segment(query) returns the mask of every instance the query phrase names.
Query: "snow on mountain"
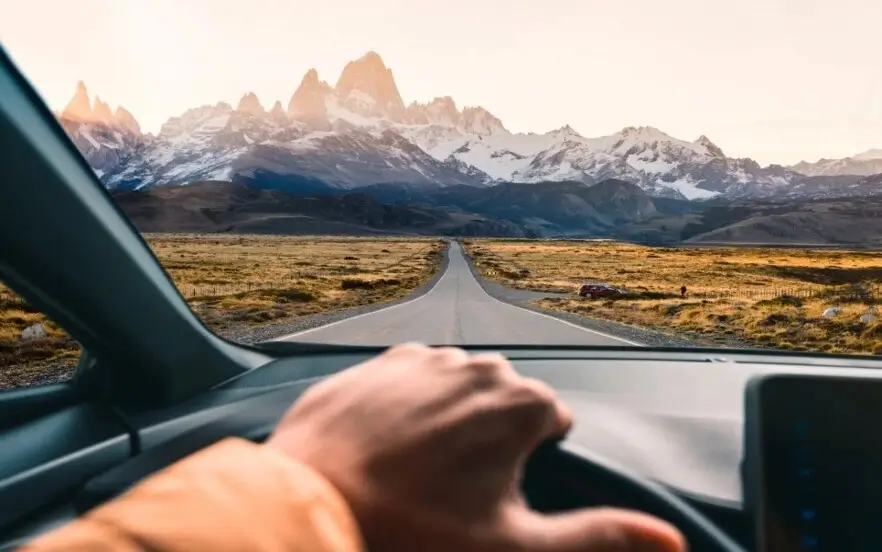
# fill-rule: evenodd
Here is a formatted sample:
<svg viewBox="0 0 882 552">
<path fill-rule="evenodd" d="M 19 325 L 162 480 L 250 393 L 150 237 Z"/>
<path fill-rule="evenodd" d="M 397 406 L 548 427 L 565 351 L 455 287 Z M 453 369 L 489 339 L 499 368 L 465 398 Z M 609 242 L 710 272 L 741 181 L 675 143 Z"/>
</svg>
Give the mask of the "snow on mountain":
<svg viewBox="0 0 882 552">
<path fill-rule="evenodd" d="M 545 133 L 514 133 L 486 109 L 476 106 L 458 107 L 451 96 L 438 97 L 426 103 L 404 104 L 391 71 L 375 52 L 370 52 L 346 65 L 334 87 L 322 80 L 314 69 L 308 70 L 286 105 L 276 100 L 268 112 L 254 92 L 247 92 L 234 107 L 225 102 L 193 108 L 167 121 L 156 137 L 142 134 L 135 118 L 121 106 L 114 114 L 97 96 L 93 104 L 83 83 L 78 83 L 73 98 L 59 118 L 108 187 L 134 188 L 184 184 L 199 180 L 231 180 L 235 178 L 313 179 L 344 188 L 391 183 L 430 187 L 456 185 L 487 186 L 503 181 L 530 182 L 577 180 L 590 185 L 612 177 L 633 182 L 652 195 L 697 199 L 719 196 L 777 195 L 803 177 L 796 168 L 762 167 L 750 159 L 731 159 L 705 135 L 692 142 L 677 139 L 653 127 L 628 127 L 607 136 L 586 138 L 568 126 Z M 882 157 L 866 154 L 852 158 L 856 163 L 880 163 L 882 173 Z"/>
<path fill-rule="evenodd" d="M 841 159 L 821 159 L 814 163 L 803 161 L 788 168 L 792 170 L 807 176 L 835 176 L 848 175 L 867 176 L 882 173 L 882 149 L 871 149 L 862 153 Z"/>
<path fill-rule="evenodd" d="M 118 171 L 132 160 L 139 150 L 145 147 L 150 138 L 143 135 L 138 124 L 127 110 L 120 106 L 115 113 L 111 111 L 109 105 L 96 96 L 94 103 L 90 101 L 87 89 L 83 82 L 78 82 L 72 99 L 58 116 L 61 124 L 71 139 L 99 176 Z"/>
</svg>

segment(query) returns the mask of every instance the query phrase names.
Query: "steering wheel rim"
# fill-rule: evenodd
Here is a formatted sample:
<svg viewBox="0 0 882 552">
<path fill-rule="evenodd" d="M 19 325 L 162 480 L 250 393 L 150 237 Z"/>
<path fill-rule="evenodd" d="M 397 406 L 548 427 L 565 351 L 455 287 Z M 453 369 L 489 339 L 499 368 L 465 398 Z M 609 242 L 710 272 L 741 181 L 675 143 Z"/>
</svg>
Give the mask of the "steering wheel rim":
<svg viewBox="0 0 882 552">
<path fill-rule="evenodd" d="M 172 438 L 145 450 L 138 455 L 87 482 L 74 500 L 75 507 L 82 513 L 121 494 L 141 480 L 183 458 L 228 437 L 237 437 L 261 443 L 270 433 L 288 408 L 315 380 L 293 384 L 197 415 L 207 418 L 206 423 L 197 424 Z M 569 441 L 543 443 L 531 456 L 528 462 L 528 472 L 560 473 L 562 467 L 577 471 L 582 477 L 621 487 L 623 492 L 637 495 L 652 507 L 644 510 L 670 522 L 683 532 L 692 549 L 709 549 L 719 552 L 746 552 L 743 548 L 702 514 L 661 485 Z"/>
<path fill-rule="evenodd" d="M 664 519 L 678 528 L 685 535 L 691 550 L 713 550 L 717 552 L 747 552 L 744 548 L 704 515 L 665 487 L 627 468 L 570 441 L 563 441 L 543 444 L 531 456 L 528 462 L 530 472 L 560 473 L 561 467 L 578 473 L 579 477 L 601 481 L 605 487 L 618 487 L 632 496 L 638 496 L 648 507 L 641 510 Z"/>
</svg>

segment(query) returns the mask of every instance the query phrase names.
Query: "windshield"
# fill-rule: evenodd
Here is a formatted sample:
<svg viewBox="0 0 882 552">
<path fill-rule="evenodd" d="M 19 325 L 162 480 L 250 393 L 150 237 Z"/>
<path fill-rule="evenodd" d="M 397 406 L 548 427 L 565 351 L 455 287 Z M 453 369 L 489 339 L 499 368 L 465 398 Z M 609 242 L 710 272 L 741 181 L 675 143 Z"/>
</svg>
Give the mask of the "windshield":
<svg viewBox="0 0 882 552">
<path fill-rule="evenodd" d="M 122 210 L 140 230 L 192 308 L 212 331 L 242 344 L 270 340 L 383 345 L 407 341 L 452 344 L 719 347 L 859 354 L 882 354 L 882 331 L 876 311 L 882 260 L 882 77 L 878 61 L 879 2 L 746 1 L 715 8 L 703 2 L 457 2 L 251 2 L 132 2 L 83 0 L 73 3 L 4 3 L 2 41 Z M 3 312 L 7 348 L 15 348 L 34 319 Z"/>
</svg>

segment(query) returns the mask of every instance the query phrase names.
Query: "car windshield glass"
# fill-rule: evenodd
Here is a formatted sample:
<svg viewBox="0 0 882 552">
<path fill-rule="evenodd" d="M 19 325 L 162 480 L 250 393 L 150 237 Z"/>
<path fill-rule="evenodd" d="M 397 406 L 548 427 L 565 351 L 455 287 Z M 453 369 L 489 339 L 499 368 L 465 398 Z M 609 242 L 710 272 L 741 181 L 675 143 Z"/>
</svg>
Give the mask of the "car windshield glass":
<svg viewBox="0 0 882 552">
<path fill-rule="evenodd" d="M 267 340 L 383 345 L 396 343 L 715 347 L 873 355 L 882 352 L 882 331 L 876 311 L 882 267 L 882 85 L 877 58 L 882 2 L 843 7 L 833 0 L 811 3 L 750 0 L 723 7 L 694 2 L 554 3 L 343 1 L 323 4 L 265 0 L 248 4 L 212 0 L 133 2 L 86 0 L 69 3 L 3 1 L 2 42 L 113 198 L 142 234 L 194 311 L 210 329 L 230 340 L 249 344 Z M 14 296 L 0 313 L 13 349 L 32 320 L 19 320 L 20 300 Z"/>
</svg>

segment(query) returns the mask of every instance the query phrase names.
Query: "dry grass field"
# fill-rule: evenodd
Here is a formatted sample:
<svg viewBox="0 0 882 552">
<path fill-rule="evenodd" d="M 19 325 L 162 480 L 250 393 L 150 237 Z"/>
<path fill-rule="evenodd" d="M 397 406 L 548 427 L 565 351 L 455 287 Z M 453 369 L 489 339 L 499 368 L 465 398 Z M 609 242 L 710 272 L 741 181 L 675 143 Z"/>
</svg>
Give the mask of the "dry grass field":
<svg viewBox="0 0 882 552">
<path fill-rule="evenodd" d="M 828 250 L 733 247 L 729 248 L 658 248 L 596 240 L 562 241 L 498 240 L 469 240 L 465 245 L 482 274 L 508 286 L 531 290 L 573 293 L 573 298 L 549 298 L 538 301 L 541 307 L 687 335 L 709 344 L 742 344 L 791 350 L 873 354 L 882 354 L 882 323 L 862 323 L 859 318 L 875 304 L 873 291 L 882 281 L 882 254 L 876 252 Z M 620 299 L 581 299 L 575 295 L 581 283 L 601 282 L 628 289 L 629 295 Z M 834 318 L 822 317 L 825 308 L 839 306 L 842 313 Z M 687 286 L 687 297 L 680 297 L 680 286 Z"/>
<path fill-rule="evenodd" d="M 162 234 L 146 236 L 148 242 L 193 309 L 208 326 L 222 335 L 267 323 L 292 321 L 297 317 L 396 299 L 427 281 L 437 268 L 444 245 L 440 239 L 384 238 Z M 62 330 L 0 286 L 0 389 L 54 381 L 69 374 L 79 355 L 78 346 Z M 45 339 L 21 341 L 22 329 L 39 322 L 43 323 L 49 333 Z"/>
</svg>

